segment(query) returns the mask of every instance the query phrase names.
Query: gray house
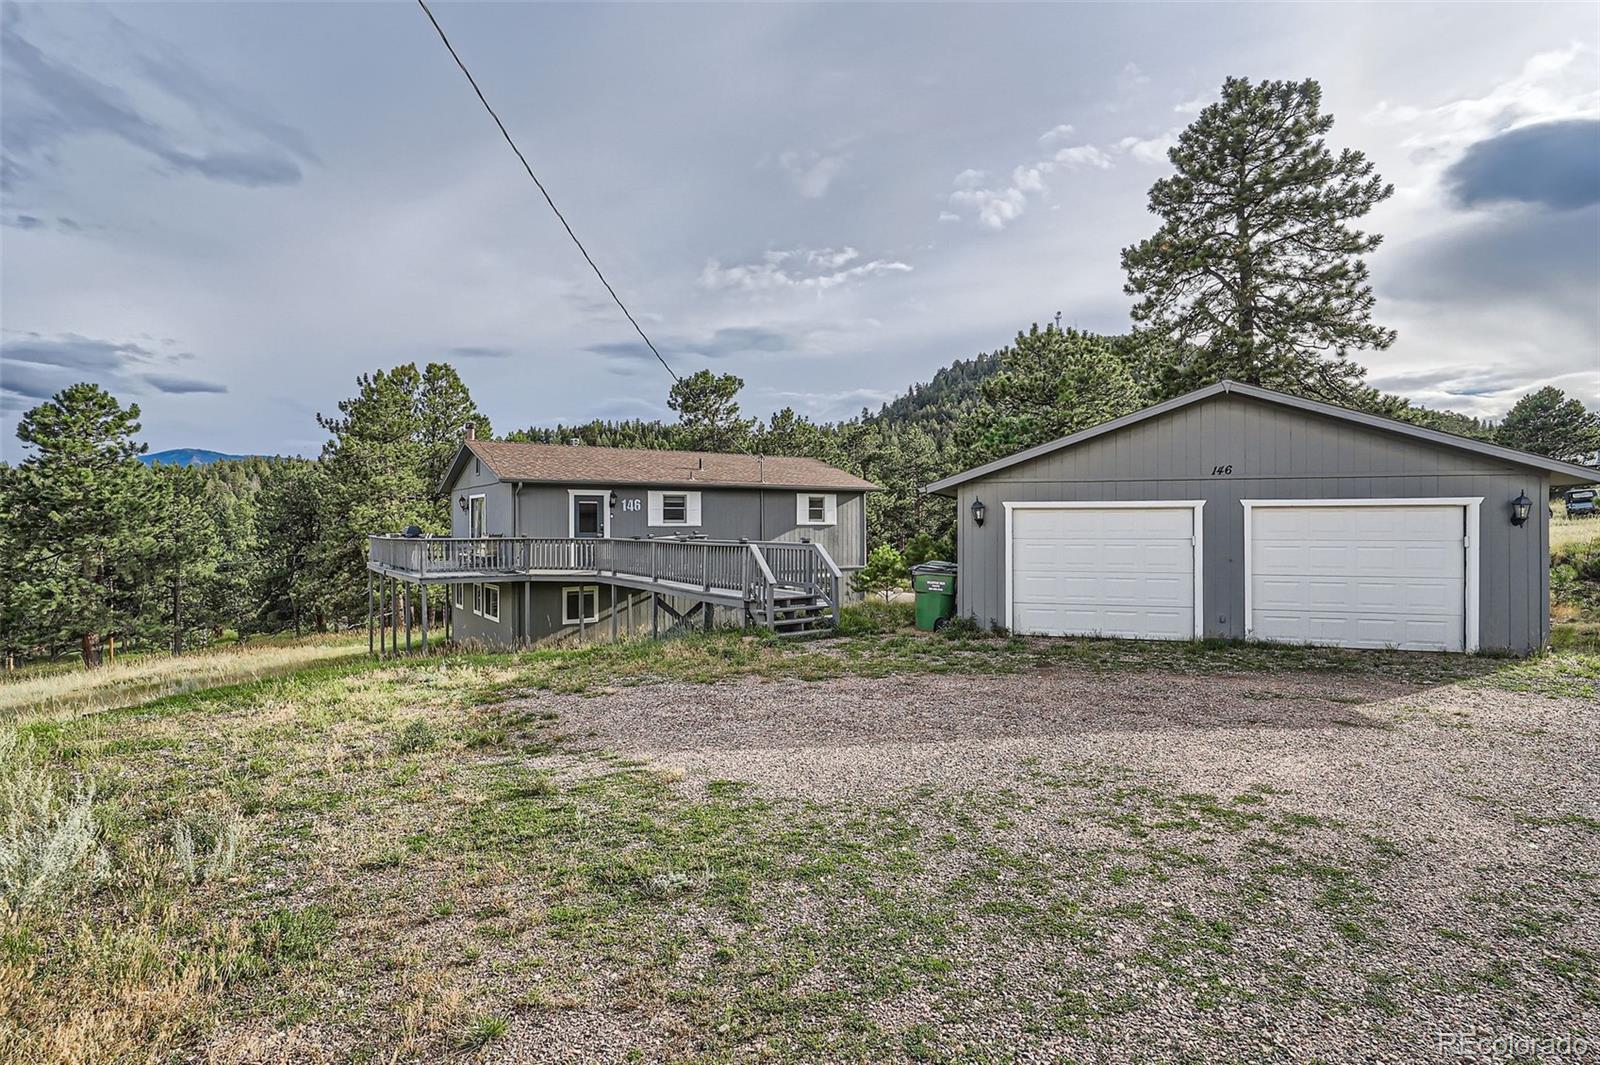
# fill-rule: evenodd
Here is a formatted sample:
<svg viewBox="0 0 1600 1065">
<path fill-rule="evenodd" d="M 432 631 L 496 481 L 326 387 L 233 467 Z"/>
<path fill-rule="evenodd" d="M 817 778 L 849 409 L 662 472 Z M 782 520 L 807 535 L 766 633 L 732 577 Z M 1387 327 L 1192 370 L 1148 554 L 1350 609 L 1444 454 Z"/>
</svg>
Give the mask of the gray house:
<svg viewBox="0 0 1600 1065">
<path fill-rule="evenodd" d="M 609 637 L 725 621 L 797 633 L 831 625 L 866 554 L 866 494 L 877 486 L 835 467 L 807 458 L 501 442 L 475 439 L 470 429 L 440 488 L 450 498 L 451 537 L 373 536 L 368 567 L 385 603 L 399 581 L 447 597 L 451 636 L 498 646 L 521 645 L 570 635 Z"/>
<path fill-rule="evenodd" d="M 1223 637 L 1372 648 L 1532 652 L 1549 638 L 1547 489 L 1600 480 L 1599 471 L 1255 387 L 1226 381 L 934 483 L 924 489 L 958 500 L 958 613 L 1023 633 L 1169 639 Z"/>
</svg>

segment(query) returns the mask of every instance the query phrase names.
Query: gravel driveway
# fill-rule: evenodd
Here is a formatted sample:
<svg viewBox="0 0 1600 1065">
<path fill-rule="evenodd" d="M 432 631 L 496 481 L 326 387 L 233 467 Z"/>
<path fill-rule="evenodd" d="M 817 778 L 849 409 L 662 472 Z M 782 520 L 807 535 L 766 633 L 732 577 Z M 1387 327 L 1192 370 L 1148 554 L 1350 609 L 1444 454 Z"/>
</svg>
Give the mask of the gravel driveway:
<svg viewBox="0 0 1600 1065">
<path fill-rule="evenodd" d="M 637 687 L 595 697 L 541 697 L 569 738 L 683 774 L 678 787 L 693 796 L 739 780 L 780 809 L 827 811 L 842 825 L 866 809 L 906 823 L 918 861 L 877 885 L 928 941 L 913 950 L 900 935 L 864 950 L 867 969 L 937 954 L 943 979 L 910 979 L 858 999 L 870 1023 L 902 1035 L 906 1058 L 956 1060 L 1460 1060 L 1460 1051 L 1533 1060 L 1562 1045 L 1505 1041 L 1588 1036 L 1590 1057 L 1600 1054 L 1600 708 L 1591 700 L 1515 693 L 1480 684 L 1423 688 L 1396 680 L 1331 673 L 1263 673 L 1205 676 L 1053 670 L 982 676 L 934 675 Z M 670 1056 L 683 1034 L 662 1014 L 595 1012 L 517 1019 L 503 1055 L 547 1058 L 553 1045 L 594 1060 Z M 840 933 L 841 907 L 800 893 L 770 901 L 781 916 L 766 923 L 775 952 Z M 817 986 L 862 986 L 862 972 L 806 954 Z"/>
</svg>

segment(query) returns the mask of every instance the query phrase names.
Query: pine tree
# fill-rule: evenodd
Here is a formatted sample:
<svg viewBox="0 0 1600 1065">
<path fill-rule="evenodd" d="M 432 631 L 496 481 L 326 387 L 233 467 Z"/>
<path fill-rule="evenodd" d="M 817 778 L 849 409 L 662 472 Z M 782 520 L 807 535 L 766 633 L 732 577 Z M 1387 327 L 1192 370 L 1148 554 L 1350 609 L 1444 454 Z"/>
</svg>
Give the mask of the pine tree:
<svg viewBox="0 0 1600 1065">
<path fill-rule="evenodd" d="M 857 593 L 865 596 L 877 594 L 888 602 L 906 583 L 906 564 L 900 553 L 892 545 L 884 543 L 878 546 L 870 554 L 865 564 L 853 577 L 852 586 Z"/>
<path fill-rule="evenodd" d="M 1600 449 L 1600 416 L 1587 410 L 1580 400 L 1568 397 L 1559 387 L 1547 386 L 1524 396 L 1515 403 L 1495 430 L 1495 441 L 1505 446 L 1570 461 Z"/>
<path fill-rule="evenodd" d="M 147 589 L 141 587 L 154 537 L 148 490 L 151 473 L 136 460 L 146 447 L 133 439 L 140 429 L 138 405 L 125 408 L 112 396 L 94 384 L 74 384 L 22 415 L 16 436 L 35 450 L 7 475 L 0 516 L 11 569 L 7 599 L 7 626 L 18 626 L 11 638 L 25 646 L 53 650 L 76 644 L 86 667 L 99 666 L 107 638 L 138 633 L 141 626 L 140 607 Z"/>
<path fill-rule="evenodd" d="M 1373 297 L 1363 256 L 1379 246 L 1381 238 L 1349 227 L 1392 193 L 1362 152 L 1345 149 L 1335 156 L 1324 143 L 1334 119 L 1321 111 L 1321 90 L 1317 82 L 1262 81 L 1228 78 L 1220 101 L 1205 108 L 1168 153 L 1177 173 L 1154 183 L 1148 204 L 1163 224 L 1154 236 L 1122 252 L 1127 294 L 1139 297 L 1132 316 L 1180 345 L 1162 377 L 1162 394 L 1170 396 L 1226 378 L 1338 401 L 1358 386 L 1365 371 L 1348 357 L 1352 349 L 1387 349 L 1396 334 L 1372 322 Z"/>
<path fill-rule="evenodd" d="M 742 419 L 736 397 L 745 382 L 734 374 L 713 375 L 709 370 L 701 370 L 672 384 L 668 406 L 679 415 L 676 446 L 684 449 L 717 452 L 731 452 L 743 450 L 755 425 L 754 419 Z"/>
<path fill-rule="evenodd" d="M 159 466 L 146 472 L 150 482 L 151 544 L 138 603 L 145 633 L 162 632 L 173 654 L 205 643 L 219 633 L 225 621 L 232 621 L 220 582 L 225 550 L 216 523 L 216 501 L 210 497 L 202 467 Z"/>
<path fill-rule="evenodd" d="M 257 536 L 253 552 L 252 569 L 255 579 L 252 590 L 255 609 L 249 621 L 250 628 L 268 631 L 289 627 L 299 634 L 307 621 L 319 608 L 325 612 L 329 604 L 323 595 L 312 564 L 322 535 L 322 470 L 318 464 L 297 462 L 287 465 L 263 490 L 257 514 Z"/>
<path fill-rule="evenodd" d="M 1019 333 L 1014 346 L 1000 350 L 1000 369 L 982 383 L 980 406 L 958 428 L 957 441 L 975 463 L 992 460 L 1132 412 L 1144 405 L 1145 395 L 1129 367 L 1106 337 L 1052 326 L 1041 329 L 1036 324 L 1026 333 Z"/>
<path fill-rule="evenodd" d="M 483 437 L 490 436 L 488 424 L 451 368 L 433 363 L 420 373 L 413 363 L 358 378 L 359 394 L 338 403 L 338 416 L 317 415 L 319 424 L 332 435 L 322 449 L 321 518 L 315 564 L 320 577 L 314 609 L 319 629 L 331 610 L 335 617 L 356 617 L 363 602 L 368 536 L 377 533 L 397 533 L 414 524 L 431 533 L 449 532 L 448 502 L 438 490 L 446 466 L 460 444 L 466 422 L 474 423 Z M 454 423 L 455 443 L 448 439 Z"/>
</svg>

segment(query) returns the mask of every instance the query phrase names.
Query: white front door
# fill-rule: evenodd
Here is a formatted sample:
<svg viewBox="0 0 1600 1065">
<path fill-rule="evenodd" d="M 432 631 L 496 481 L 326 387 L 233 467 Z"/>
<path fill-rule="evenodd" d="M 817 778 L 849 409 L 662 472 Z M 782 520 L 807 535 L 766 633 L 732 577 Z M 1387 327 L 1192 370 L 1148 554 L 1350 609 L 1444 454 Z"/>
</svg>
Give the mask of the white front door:
<svg viewBox="0 0 1600 1065">
<path fill-rule="evenodd" d="M 1043 635 L 1093 635 L 1130 638 L 1190 639 L 1195 637 L 1199 508 L 1191 503 L 1126 506 L 1079 504 L 1013 504 L 1009 509 L 1011 626 L 1019 633 Z"/>
<path fill-rule="evenodd" d="M 1466 645 L 1466 506 L 1409 503 L 1392 505 L 1258 505 L 1250 507 L 1248 558 L 1250 603 L 1247 635 L 1257 639 L 1363 648 L 1462 651 Z"/>
</svg>

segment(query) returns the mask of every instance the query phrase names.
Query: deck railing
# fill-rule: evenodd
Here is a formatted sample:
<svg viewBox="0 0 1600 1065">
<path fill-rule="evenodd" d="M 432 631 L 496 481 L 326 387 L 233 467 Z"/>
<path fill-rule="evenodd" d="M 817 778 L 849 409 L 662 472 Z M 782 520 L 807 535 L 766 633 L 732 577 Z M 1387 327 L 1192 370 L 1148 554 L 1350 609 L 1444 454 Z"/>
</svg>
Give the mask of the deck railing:
<svg viewBox="0 0 1600 1065">
<path fill-rule="evenodd" d="M 828 596 L 836 612 L 842 589 L 842 572 L 820 544 L 784 541 L 754 541 L 533 538 L 529 537 L 483 537 L 475 538 L 371 536 L 368 563 L 374 569 L 424 580 L 496 575 L 563 574 L 622 577 L 675 588 L 734 595 L 761 606 L 770 615 L 776 594 L 786 591 Z"/>
</svg>

